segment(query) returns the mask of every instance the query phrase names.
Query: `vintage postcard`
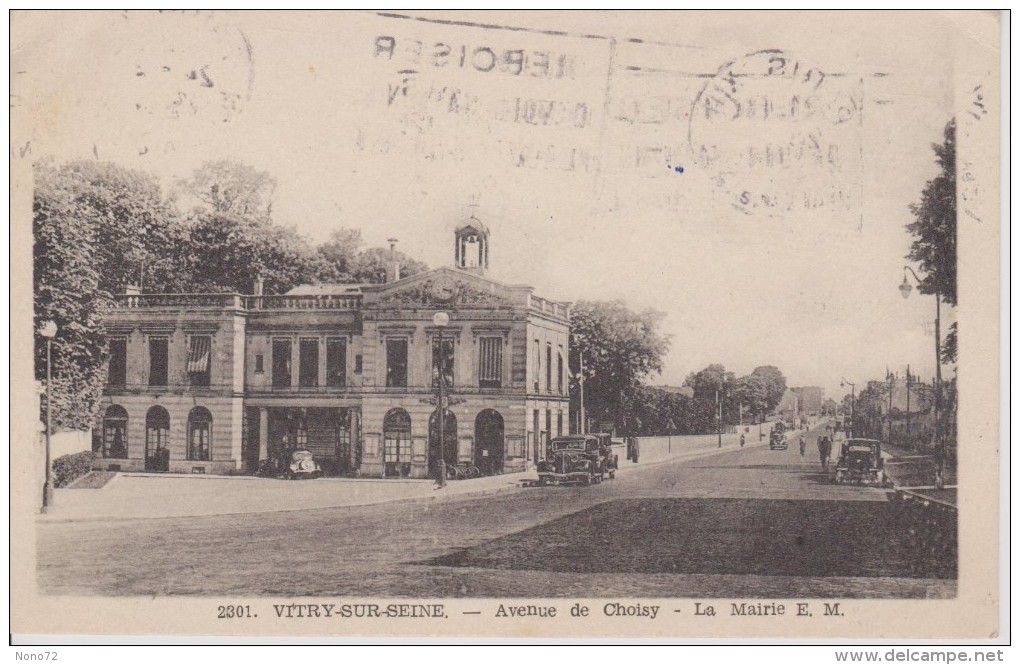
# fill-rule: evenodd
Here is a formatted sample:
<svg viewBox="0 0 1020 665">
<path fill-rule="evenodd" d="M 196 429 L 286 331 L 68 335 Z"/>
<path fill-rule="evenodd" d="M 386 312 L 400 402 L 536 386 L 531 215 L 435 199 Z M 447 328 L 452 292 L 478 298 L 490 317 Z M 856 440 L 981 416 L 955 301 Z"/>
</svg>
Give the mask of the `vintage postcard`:
<svg viewBox="0 0 1020 665">
<path fill-rule="evenodd" d="M 999 372 L 1000 15 L 996 12 L 17 11 L 11 15 L 12 231 L 11 633 L 42 645 L 49 634 L 426 637 L 860 640 L 995 639 L 1001 635 Z"/>
</svg>

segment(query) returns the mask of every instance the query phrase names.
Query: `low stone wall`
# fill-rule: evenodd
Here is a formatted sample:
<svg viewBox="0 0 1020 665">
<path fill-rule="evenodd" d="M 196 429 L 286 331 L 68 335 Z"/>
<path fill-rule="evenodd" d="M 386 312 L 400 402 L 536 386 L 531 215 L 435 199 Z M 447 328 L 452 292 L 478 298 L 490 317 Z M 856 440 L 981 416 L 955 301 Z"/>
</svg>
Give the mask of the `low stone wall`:
<svg viewBox="0 0 1020 665">
<path fill-rule="evenodd" d="M 639 453 L 639 461 L 654 461 L 710 449 L 719 445 L 719 434 L 714 434 L 644 437 L 638 437 Z M 746 433 L 743 427 L 734 432 L 723 432 L 722 437 L 722 448 L 729 448 L 739 447 L 739 439 L 742 432 L 745 437 L 745 445 L 749 445 L 759 442 L 759 429 L 757 425 L 746 425 Z M 760 440 L 764 443 L 768 441 L 771 423 L 764 423 L 761 428 L 762 436 Z M 621 460 L 625 459 L 625 453 L 621 453 Z"/>
</svg>

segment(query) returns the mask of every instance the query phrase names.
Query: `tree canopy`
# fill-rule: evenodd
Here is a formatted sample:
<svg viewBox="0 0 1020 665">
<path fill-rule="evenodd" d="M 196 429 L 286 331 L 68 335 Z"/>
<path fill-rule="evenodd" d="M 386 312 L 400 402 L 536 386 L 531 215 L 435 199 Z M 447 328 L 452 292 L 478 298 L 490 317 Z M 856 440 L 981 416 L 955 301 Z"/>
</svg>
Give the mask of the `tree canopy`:
<svg viewBox="0 0 1020 665">
<path fill-rule="evenodd" d="M 665 314 L 649 308 L 641 312 L 633 312 L 621 301 L 579 301 L 572 307 L 569 363 L 572 376 L 576 378 L 580 372 L 582 356 L 585 382 L 585 408 L 589 417 L 611 421 L 622 427 L 637 388 L 642 380 L 661 371 L 664 357 L 670 346 L 669 337 L 659 332 L 659 326 Z"/>
<path fill-rule="evenodd" d="M 715 405 L 717 397 L 721 405 L 723 423 L 734 424 L 745 420 L 752 416 L 761 416 L 775 410 L 787 388 L 785 377 L 779 369 L 773 366 L 760 366 L 754 369 L 751 374 L 739 378 L 732 372 L 727 371 L 722 364 L 711 364 L 698 372 L 689 374 L 684 383 L 694 391 L 694 400 Z"/>
<path fill-rule="evenodd" d="M 54 402 L 52 415 L 56 426 L 71 428 L 88 427 L 102 391 L 102 370 L 108 348 L 101 323 L 111 304 L 113 294 L 122 290 L 124 284 L 144 281 L 150 290 L 179 289 L 189 282 L 184 258 L 187 233 L 174 206 L 164 196 L 155 178 L 108 163 L 81 161 L 57 166 L 43 162 L 34 167 L 35 188 L 33 206 L 34 309 L 37 324 L 52 319 L 59 328 L 53 343 Z M 36 336 L 36 374 L 39 379 L 45 378 L 45 342 Z"/>
<path fill-rule="evenodd" d="M 214 160 L 206 162 L 189 177 L 179 183 L 183 190 L 203 203 L 210 212 L 224 214 L 240 215 L 257 219 L 269 219 L 272 214 L 273 199 L 277 182 L 268 172 L 260 171 L 248 165 L 230 160 Z"/>
<path fill-rule="evenodd" d="M 927 182 L 921 193 L 920 201 L 909 206 L 915 219 L 906 228 L 914 238 L 907 259 L 918 263 L 924 275 L 919 284 L 919 292 L 926 294 L 935 294 L 946 304 L 955 307 L 957 303 L 957 236 L 956 161 L 955 138 L 956 124 L 955 119 L 945 125 L 943 143 L 931 145 L 940 169 L 938 174 Z M 955 362 L 957 357 L 957 342 L 958 326 L 955 321 L 950 326 L 946 340 L 942 347 L 942 362 Z"/>
</svg>

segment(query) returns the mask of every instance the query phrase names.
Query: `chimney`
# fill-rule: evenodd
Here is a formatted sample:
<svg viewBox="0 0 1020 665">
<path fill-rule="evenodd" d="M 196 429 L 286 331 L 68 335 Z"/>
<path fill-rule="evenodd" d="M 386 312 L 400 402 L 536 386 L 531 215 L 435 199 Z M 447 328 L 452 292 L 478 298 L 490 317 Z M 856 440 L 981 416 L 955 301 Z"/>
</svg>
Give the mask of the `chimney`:
<svg viewBox="0 0 1020 665">
<path fill-rule="evenodd" d="M 262 276 L 258 275 L 254 282 L 254 296 L 262 296 L 264 291 L 264 280 Z"/>
<path fill-rule="evenodd" d="M 397 260 L 395 247 L 398 240 L 395 238 L 389 238 L 388 241 L 390 245 L 390 260 L 387 268 L 386 283 L 391 283 L 400 279 L 400 266 Z"/>
</svg>

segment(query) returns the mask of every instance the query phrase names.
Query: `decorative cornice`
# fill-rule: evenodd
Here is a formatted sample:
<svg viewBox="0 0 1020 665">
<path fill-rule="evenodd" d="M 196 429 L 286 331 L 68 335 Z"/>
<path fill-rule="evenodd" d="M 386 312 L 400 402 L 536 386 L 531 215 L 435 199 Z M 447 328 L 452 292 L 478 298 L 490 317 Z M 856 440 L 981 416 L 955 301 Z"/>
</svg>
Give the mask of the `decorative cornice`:
<svg viewBox="0 0 1020 665">
<path fill-rule="evenodd" d="M 494 292 L 482 290 L 458 280 L 453 281 L 455 292 L 453 297 L 449 300 L 440 301 L 432 296 L 433 278 L 412 285 L 384 296 L 378 302 L 378 306 L 386 306 L 394 304 L 403 305 L 418 305 L 433 308 L 454 308 L 458 306 L 476 306 L 509 308 L 514 306 L 510 300 Z M 444 280 L 449 276 L 444 276 Z"/>
</svg>

